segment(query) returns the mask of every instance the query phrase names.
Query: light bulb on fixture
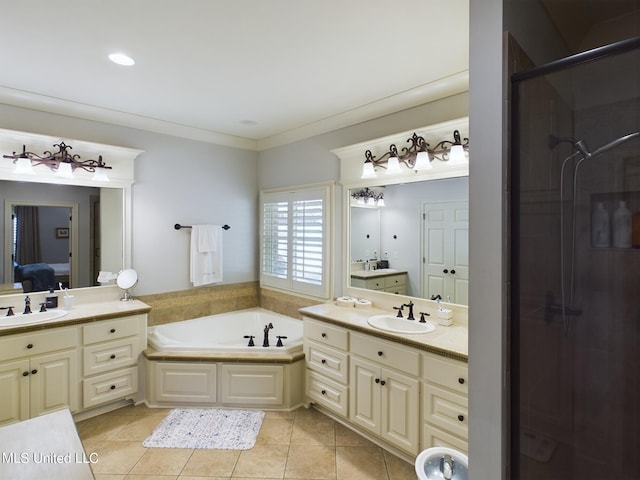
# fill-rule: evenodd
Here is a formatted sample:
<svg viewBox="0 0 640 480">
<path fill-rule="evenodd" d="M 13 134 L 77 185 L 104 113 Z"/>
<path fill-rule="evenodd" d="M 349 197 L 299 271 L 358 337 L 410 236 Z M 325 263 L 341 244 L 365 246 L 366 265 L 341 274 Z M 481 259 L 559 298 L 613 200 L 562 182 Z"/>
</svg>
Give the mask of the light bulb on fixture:
<svg viewBox="0 0 640 480">
<path fill-rule="evenodd" d="M 466 163 L 466 157 L 463 145 L 462 144 L 460 134 L 458 130 L 455 130 L 453 135 L 454 137 L 454 142 L 450 149 L 449 156 L 449 163 L 452 165 L 460 165 Z"/>
<path fill-rule="evenodd" d="M 424 151 L 421 151 L 416 154 L 416 159 L 414 167 L 414 170 L 418 171 L 422 171 L 432 169 L 433 167 L 430 162 L 428 152 Z"/>
<path fill-rule="evenodd" d="M 393 143 L 390 147 L 390 156 L 388 160 L 386 174 L 389 175 L 397 174 L 401 172 L 398 156 L 397 148 Z"/>
<path fill-rule="evenodd" d="M 56 175 L 60 177 L 67 178 L 72 178 L 73 176 L 73 170 L 71 164 L 66 162 L 60 162 L 60 163 L 56 172 Z"/>
</svg>

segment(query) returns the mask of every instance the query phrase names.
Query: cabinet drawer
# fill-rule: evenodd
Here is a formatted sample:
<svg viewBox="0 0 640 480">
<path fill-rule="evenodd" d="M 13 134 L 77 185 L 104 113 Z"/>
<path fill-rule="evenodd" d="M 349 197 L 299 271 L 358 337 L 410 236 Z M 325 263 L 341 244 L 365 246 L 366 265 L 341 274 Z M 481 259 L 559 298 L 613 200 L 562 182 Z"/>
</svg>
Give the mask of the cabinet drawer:
<svg viewBox="0 0 640 480">
<path fill-rule="evenodd" d="M 445 447 L 454 449 L 468 455 L 468 443 L 465 439 L 461 439 L 434 426 L 426 423 L 423 426 L 423 435 L 421 449 L 425 449 L 433 447 Z"/>
<path fill-rule="evenodd" d="M 333 381 L 311 370 L 307 370 L 306 379 L 306 393 L 308 398 L 318 404 L 323 406 L 344 417 L 348 417 L 348 387 Z"/>
<path fill-rule="evenodd" d="M 468 433 L 468 402 L 467 397 L 432 385 L 423 384 L 424 400 L 423 410 L 425 421 L 443 429 L 464 439 L 467 439 Z"/>
<path fill-rule="evenodd" d="M 136 364 L 140 350 L 137 336 L 135 336 L 109 342 L 96 344 L 84 347 L 83 352 L 84 365 L 83 374 L 88 376 Z"/>
<path fill-rule="evenodd" d="M 404 285 L 397 285 L 399 286 L 388 287 L 383 290 L 388 293 L 392 293 L 398 295 L 406 295 L 406 286 Z"/>
<path fill-rule="evenodd" d="M 423 378 L 430 383 L 434 383 L 464 394 L 468 394 L 468 369 L 467 364 L 458 361 L 437 356 L 436 354 L 423 353 Z"/>
<path fill-rule="evenodd" d="M 78 327 L 71 327 L 69 328 L 61 328 L 38 332 L 11 335 L 0 339 L 0 361 L 13 359 L 41 354 L 74 347 L 78 345 Z"/>
<path fill-rule="evenodd" d="M 134 316 L 124 318 L 116 319 L 93 323 L 83 326 L 83 341 L 85 345 L 100 342 L 118 339 L 134 335 L 138 333 L 138 321 L 141 316 Z"/>
<path fill-rule="evenodd" d="M 304 323 L 304 336 L 311 340 L 343 350 L 347 350 L 348 346 L 348 332 L 342 328 L 334 326 L 324 322 L 312 320 L 305 318 Z"/>
<path fill-rule="evenodd" d="M 125 397 L 138 391 L 138 366 L 120 370 L 95 377 L 83 381 L 83 406 L 86 408 L 100 404 L 109 401 Z"/>
<path fill-rule="evenodd" d="M 362 357 L 399 370 L 411 375 L 419 375 L 420 357 L 418 351 L 414 350 L 409 347 L 389 342 L 373 337 L 364 336 L 356 333 L 351 333 L 351 352 Z"/>
<path fill-rule="evenodd" d="M 392 275 L 384 277 L 384 287 L 386 288 L 393 287 L 402 286 L 406 285 L 406 274 L 399 274 L 397 275 Z"/>
<path fill-rule="evenodd" d="M 305 356 L 307 360 L 307 364 L 308 368 L 312 369 L 341 383 L 346 384 L 348 380 L 348 354 L 310 341 L 305 344 Z"/>
</svg>

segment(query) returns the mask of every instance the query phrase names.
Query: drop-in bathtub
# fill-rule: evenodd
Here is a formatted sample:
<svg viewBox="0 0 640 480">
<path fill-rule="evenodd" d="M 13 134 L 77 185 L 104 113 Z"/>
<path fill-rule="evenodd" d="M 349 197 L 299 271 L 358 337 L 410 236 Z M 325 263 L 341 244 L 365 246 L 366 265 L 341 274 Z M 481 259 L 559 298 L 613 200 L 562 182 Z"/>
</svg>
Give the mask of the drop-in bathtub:
<svg viewBox="0 0 640 480">
<path fill-rule="evenodd" d="M 219 314 L 166 324 L 148 328 L 148 340 L 150 345 L 158 351 L 169 352 L 247 353 L 252 352 L 261 352 L 267 355 L 271 352 L 276 353 L 292 353 L 302 349 L 303 329 L 303 322 L 262 308 L 257 308 Z M 270 323 L 274 327 L 268 331 L 269 347 L 263 347 L 265 329 Z M 249 346 L 249 336 L 253 336 L 254 346 Z M 281 336 L 282 346 L 278 346 L 278 336 Z"/>
<path fill-rule="evenodd" d="M 303 327 L 302 321 L 259 308 L 219 314 L 157 326 L 148 327 L 148 339 L 150 347 L 144 353 L 147 372 L 147 405 L 154 407 L 170 407 L 189 406 L 259 408 L 278 410 L 291 410 L 303 405 L 304 377 Z M 265 325 L 274 325 L 268 332 L 269 346 L 263 347 Z M 244 336 L 254 336 L 254 346 L 248 346 L 250 340 Z M 278 336 L 282 336 L 282 347 L 278 347 Z"/>
</svg>

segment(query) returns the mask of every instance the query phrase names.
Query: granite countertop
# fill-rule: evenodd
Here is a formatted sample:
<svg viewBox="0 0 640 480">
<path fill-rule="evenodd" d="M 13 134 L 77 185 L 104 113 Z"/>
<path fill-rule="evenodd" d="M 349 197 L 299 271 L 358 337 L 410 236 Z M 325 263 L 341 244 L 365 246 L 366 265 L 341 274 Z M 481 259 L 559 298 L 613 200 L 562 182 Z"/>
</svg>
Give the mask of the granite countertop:
<svg viewBox="0 0 640 480">
<path fill-rule="evenodd" d="M 362 270 L 355 270 L 351 272 L 351 277 L 365 279 L 381 277 L 393 275 L 398 274 L 405 274 L 408 272 L 405 270 L 401 270 L 389 268 L 384 269 Z"/>
<path fill-rule="evenodd" d="M 3 320 L 8 319 L 4 315 L 4 310 L 0 319 L 0 336 L 10 335 L 20 333 L 73 325 L 138 314 L 148 313 L 151 309 L 149 305 L 137 300 L 133 300 L 124 302 L 119 300 L 111 300 L 92 303 L 79 303 L 75 305 L 68 311 L 62 308 L 48 309 L 49 312 L 65 311 L 67 312 L 63 317 L 28 325 L 21 325 L 3 326 Z M 14 312 L 19 313 L 23 310 L 24 304 L 19 305 L 15 305 Z M 32 312 L 38 312 L 38 306 L 32 303 Z"/>
<path fill-rule="evenodd" d="M 468 331 L 466 327 L 454 324 L 448 327 L 439 325 L 436 319 L 428 319 L 435 327 L 434 332 L 417 334 L 402 334 L 383 331 L 370 326 L 366 321 L 370 316 L 382 314 L 392 314 L 394 313 L 376 308 L 362 309 L 336 306 L 333 302 L 301 308 L 300 313 L 311 318 L 323 321 L 388 340 L 393 341 L 426 351 L 438 354 L 465 362 L 468 362 Z"/>
<path fill-rule="evenodd" d="M 89 480 L 94 479 L 89 463 L 99 461 L 98 454 L 93 452 L 86 453 L 79 437 L 72 417 L 68 409 L 64 409 L 6 426 L 0 427 L 0 448 L 3 453 L 3 460 L 0 464 L 0 478 L 17 480 L 24 479 L 75 480 Z"/>
</svg>

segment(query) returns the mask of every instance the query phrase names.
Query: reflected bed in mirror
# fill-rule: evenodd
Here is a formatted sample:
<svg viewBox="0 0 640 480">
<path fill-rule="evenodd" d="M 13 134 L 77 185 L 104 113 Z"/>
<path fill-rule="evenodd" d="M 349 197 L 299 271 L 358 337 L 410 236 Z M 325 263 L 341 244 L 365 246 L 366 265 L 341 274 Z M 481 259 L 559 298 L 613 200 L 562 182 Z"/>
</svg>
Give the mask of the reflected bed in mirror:
<svg viewBox="0 0 640 480">
<path fill-rule="evenodd" d="M 4 206 L 5 219 L 0 227 L 4 241 L 4 248 L 0 257 L 0 294 L 40 291 L 58 287 L 74 288 L 98 285 L 96 281 L 98 270 L 108 268 L 117 271 L 122 269 L 124 253 L 123 188 L 103 188 L 67 185 L 60 185 L 0 180 L 0 199 Z"/>
<path fill-rule="evenodd" d="M 375 187 L 370 188 L 384 192 L 384 206 L 363 208 L 353 202 L 349 209 L 349 225 L 350 257 L 349 286 L 429 299 L 441 298 L 446 302 L 467 305 L 468 283 L 468 176 Z M 348 194 L 358 192 L 361 188 L 353 188 Z"/>
</svg>

